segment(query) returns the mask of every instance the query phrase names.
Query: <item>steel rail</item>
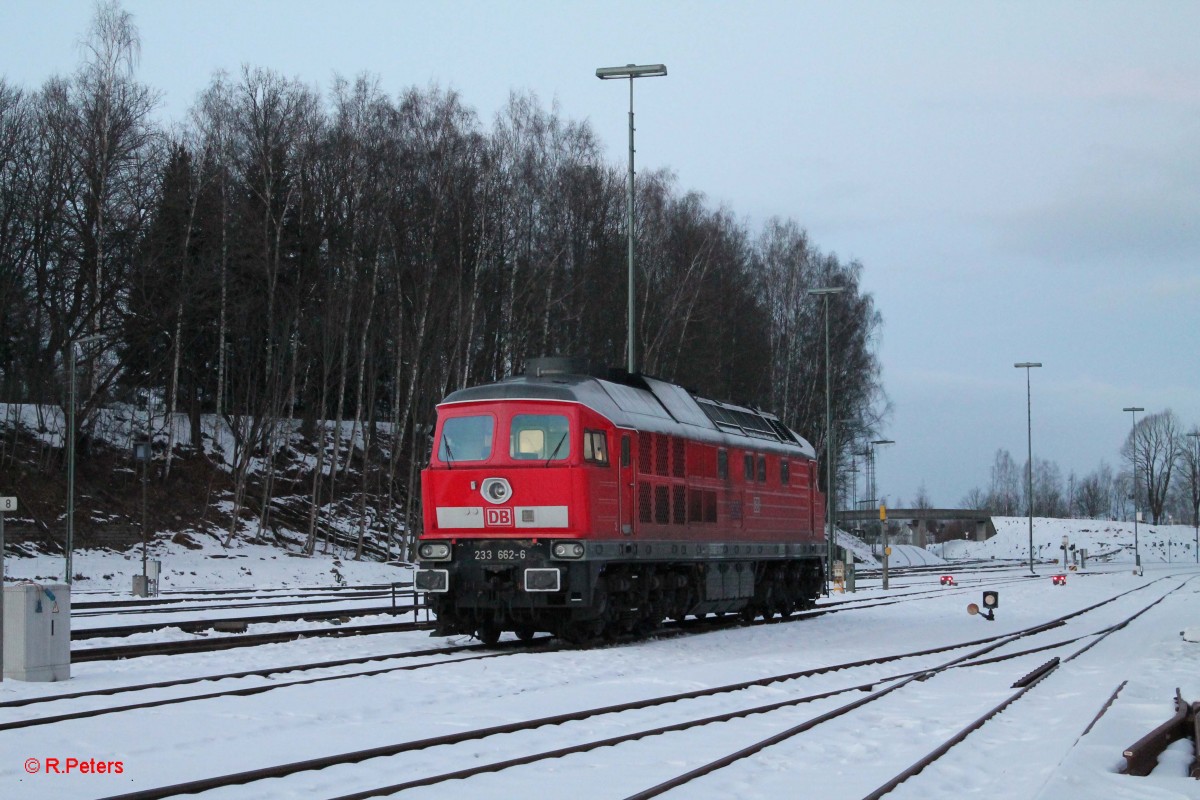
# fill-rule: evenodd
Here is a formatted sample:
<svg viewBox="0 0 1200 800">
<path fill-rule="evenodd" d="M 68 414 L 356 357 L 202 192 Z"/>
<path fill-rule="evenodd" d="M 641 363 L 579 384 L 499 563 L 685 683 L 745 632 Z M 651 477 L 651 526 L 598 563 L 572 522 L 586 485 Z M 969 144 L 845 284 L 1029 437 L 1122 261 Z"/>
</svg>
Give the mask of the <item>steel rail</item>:
<svg viewBox="0 0 1200 800">
<path fill-rule="evenodd" d="M 100 592 L 73 592 L 71 609 L 127 608 L 141 606 L 165 605 L 208 600 L 217 595 L 235 595 L 220 597 L 224 600 L 248 599 L 253 600 L 292 596 L 313 597 L 352 597 L 360 593 L 390 593 L 393 588 L 393 584 L 366 584 L 346 587 L 329 586 L 323 587 L 283 587 L 251 589 L 196 589 L 164 590 L 156 597 L 130 599 L 80 600 L 76 602 L 76 598 L 90 596 Z M 395 588 L 404 587 L 411 592 L 412 581 L 396 582 Z"/>
<path fill-rule="evenodd" d="M 113 796 L 104 800 L 156 800 L 179 794 L 196 793 L 226 786 L 245 784 L 268 778 L 285 777 L 296 773 L 421 750 L 431 747 L 481 739 L 492 735 L 517 732 L 582 720 L 597 716 L 652 707 L 695 698 L 710 696 L 861 666 L 882 663 L 981 645 L 985 647 L 952 660 L 949 665 L 965 662 L 1024 637 L 1058 627 L 1066 620 L 1086 613 L 1151 585 L 1145 584 L 1049 622 L 1020 631 L 913 652 L 826 666 L 706 689 L 702 689 L 485 728 L 310 759 Z M 445 775 L 420 779 L 416 785 L 425 785 L 481 773 L 597 748 L 668 732 L 769 711 L 847 692 L 872 690 L 881 683 L 900 680 L 899 685 L 872 693 L 880 696 L 931 674 L 931 670 L 921 670 L 898 677 L 885 678 L 809 697 L 783 701 L 769 705 L 627 735 L 598 743 L 593 742 L 491 765 L 485 765 Z M 400 791 L 397 787 L 385 787 L 346 797 L 363 797 Z M 809 722 L 809 728 L 838 714 L 832 712 Z M 855 708 L 863 703 L 856 701 L 844 708 Z"/>
<path fill-rule="evenodd" d="M 138 684 L 19 699 L 0 702 L 0 709 L 35 705 L 63 700 L 70 700 L 88 697 L 104 696 L 215 681 L 286 674 L 291 672 L 306 671 L 401 658 L 442 655 L 486 648 L 481 644 L 470 644 L 348 658 L 316 662 L 286 665 Z M 503 647 L 506 643 L 501 643 L 492 647 Z"/>
<path fill-rule="evenodd" d="M 975 653 L 952 661 L 923 673 L 906 677 L 900 682 L 819 717 L 801 724 L 643 791 L 630 796 L 625 800 L 647 800 L 743 759 L 810 729 L 820 722 L 839 716 L 880 698 L 909 684 L 965 664 L 980 653 Z M 1058 666 L 1057 660 L 1053 660 L 1027 677 L 1031 682 L 1003 703 L 941 745 L 933 752 L 869 795 L 864 800 L 877 799 L 922 770 L 987 721 L 1008 706 Z M 1167 596 L 1183 586 L 1181 584 L 1121 623 L 1111 626 L 1102 633 L 1101 639 L 1122 628 L 1131 621 L 1159 603 Z M 1058 618 L 1051 623 L 1060 623 L 1150 585 L 1146 584 L 1079 611 Z M 1014 633 L 1012 640 L 1032 635 L 1034 631 Z M 985 652 L 1000 647 L 1002 643 L 985 648 Z M 1083 652 L 1095 645 L 1094 641 L 1078 652 Z M 1011 654 L 1009 658 L 1018 657 L 1023 654 Z"/>
<path fill-rule="evenodd" d="M 1080 648 L 1063 660 L 1054 659 L 1018 681 L 1014 686 L 1018 691 L 937 747 L 931 752 L 871 793 L 865 796 L 863 800 L 877 800 L 892 791 L 905 781 L 921 772 L 970 735 L 1022 697 L 1039 682 L 1056 669 L 1059 665 L 1075 659 L 1112 634 L 1127 627 L 1131 622 L 1149 611 L 1175 592 L 1180 590 L 1189 581 L 1185 581 L 1124 620 L 1106 628 L 1094 641 Z"/>
<path fill-rule="evenodd" d="M 371 625 L 343 626 L 259 634 L 242 634 L 206 639 L 86 648 L 71 651 L 71 663 L 131 658 L 155 655 L 175 655 L 214 651 L 286 642 L 307 638 L 355 636 L 423 630 L 432 630 L 434 623 L 403 622 Z"/>
<path fill-rule="evenodd" d="M 0 732 L 136 710 L 228 697 L 246 697 L 284 688 L 322 683 L 332 681 L 375 676 L 395 672 L 412 671 L 451 664 L 514 655 L 521 651 L 514 649 L 510 652 L 493 652 L 461 658 L 416 664 L 409 664 L 348 673 L 212 692 L 203 694 L 168 698 L 56 715 L 44 716 L 0 724 Z M 276 675 L 278 671 L 262 671 Z M 442 648 L 442 650 L 453 650 L 457 648 Z"/>
<path fill-rule="evenodd" d="M 392 615 L 422 610 L 423 605 L 401 607 L 381 606 L 350 609 L 314 610 L 255 616 L 232 616 L 228 617 L 141 624 L 100 628 L 85 628 L 72 631 L 72 639 L 119 638 L 141 633 L 155 632 L 167 628 L 177 628 L 185 632 L 199 632 L 212 629 L 215 623 L 240 623 L 255 624 L 300 621 L 313 621 L 387 614 Z"/>
<path fill-rule="evenodd" d="M 72 606 L 72 619 L 125 615 L 176 614 L 200 611 L 206 611 L 324 604 L 388 598 L 392 595 L 385 591 L 371 591 L 352 596 L 342 595 L 332 595 L 316 596 L 304 599 L 279 599 L 273 601 L 269 598 L 246 598 L 256 602 L 226 602 L 210 605 L 184 605 L 188 600 L 172 599 L 163 607 L 152 604 L 133 606 L 91 607 L 77 614 L 76 606 Z"/>
</svg>

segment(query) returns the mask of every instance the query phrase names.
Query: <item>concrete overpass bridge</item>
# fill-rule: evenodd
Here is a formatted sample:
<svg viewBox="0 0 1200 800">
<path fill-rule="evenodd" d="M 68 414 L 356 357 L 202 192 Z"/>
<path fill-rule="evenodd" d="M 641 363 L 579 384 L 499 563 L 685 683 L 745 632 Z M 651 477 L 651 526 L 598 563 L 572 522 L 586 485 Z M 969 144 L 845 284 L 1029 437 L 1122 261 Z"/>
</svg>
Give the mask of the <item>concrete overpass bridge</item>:
<svg viewBox="0 0 1200 800">
<path fill-rule="evenodd" d="M 989 512 L 983 510 L 961 509 L 896 509 L 888 508 L 887 512 L 888 522 L 909 523 L 912 534 L 911 544 L 922 547 L 926 546 L 930 522 L 964 521 L 974 523 L 974 541 L 983 541 L 995 535 L 996 531 Z M 838 511 L 836 517 L 838 526 L 844 530 L 851 528 L 864 528 L 869 534 L 872 529 L 878 530 L 879 512 L 877 508 L 868 510 Z"/>
</svg>

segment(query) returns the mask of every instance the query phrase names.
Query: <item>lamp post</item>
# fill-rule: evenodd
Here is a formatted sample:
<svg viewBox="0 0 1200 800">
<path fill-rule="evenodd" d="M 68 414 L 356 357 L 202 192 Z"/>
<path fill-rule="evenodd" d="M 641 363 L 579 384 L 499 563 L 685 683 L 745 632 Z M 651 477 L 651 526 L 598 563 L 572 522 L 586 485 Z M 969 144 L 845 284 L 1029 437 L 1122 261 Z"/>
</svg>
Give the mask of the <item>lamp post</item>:
<svg viewBox="0 0 1200 800">
<path fill-rule="evenodd" d="M 1194 440 L 1194 444 L 1196 448 L 1191 466 L 1192 470 L 1193 487 L 1197 478 L 1197 472 L 1200 471 L 1200 430 L 1194 430 L 1185 435 Z M 1197 514 L 1194 506 L 1193 511 L 1193 517 L 1195 529 L 1195 553 L 1196 563 L 1200 565 L 1200 515 Z"/>
<path fill-rule="evenodd" d="M 829 332 L 829 296 L 844 292 L 846 287 L 821 287 L 807 290 L 809 295 L 822 297 L 824 308 L 825 369 L 826 431 L 827 446 L 826 451 L 827 473 L 827 531 L 826 594 L 829 595 L 829 576 L 833 566 L 835 545 L 835 476 L 836 445 L 832 422 L 830 337 Z"/>
<path fill-rule="evenodd" d="M 629 82 L 629 146 L 627 202 L 628 254 L 628 300 L 627 315 L 628 319 L 627 370 L 631 375 L 637 371 L 636 348 L 635 285 L 634 256 L 634 175 L 634 137 L 633 80 L 637 78 L 667 76 L 667 70 L 664 64 L 642 65 L 629 64 L 623 67 L 610 67 L 596 69 L 596 76 L 603 80 L 628 78 Z"/>
<path fill-rule="evenodd" d="M 1131 413 L 1130 455 L 1131 461 L 1132 485 L 1132 496 L 1134 508 L 1135 560 L 1135 570 L 1141 568 L 1138 534 L 1139 513 L 1138 508 L 1137 478 L 1136 429 L 1136 413 L 1146 409 L 1140 407 L 1126 407 L 1121 410 Z"/>
<path fill-rule="evenodd" d="M 1014 364 L 1014 368 L 1025 368 L 1027 375 L 1027 430 L 1028 452 L 1027 477 L 1027 494 L 1029 517 L 1029 567 L 1032 575 L 1036 575 L 1034 568 L 1033 523 L 1034 502 L 1033 504 L 1032 459 L 1031 410 L 1031 394 L 1030 369 L 1043 367 L 1040 362 L 1020 362 Z"/>
<path fill-rule="evenodd" d="M 72 582 L 72 565 L 74 530 L 73 520 L 74 514 L 74 490 L 76 435 L 75 426 L 76 392 L 76 347 L 83 344 L 102 338 L 97 334 L 75 339 L 69 342 L 69 382 L 70 392 L 68 414 L 69 418 L 68 427 L 68 481 L 65 571 L 65 583 L 69 586 Z"/>
<path fill-rule="evenodd" d="M 882 555 L 883 559 L 882 576 L 882 588 L 886 591 L 889 587 L 889 575 L 888 568 L 889 562 L 888 553 L 887 526 L 885 516 L 886 513 L 881 503 L 878 503 L 880 512 L 880 535 L 882 543 Z M 875 446 L 895 444 L 894 440 L 883 439 L 871 441 L 872 462 L 874 459 L 873 452 Z M 878 492 L 875 497 L 878 499 Z"/>
</svg>

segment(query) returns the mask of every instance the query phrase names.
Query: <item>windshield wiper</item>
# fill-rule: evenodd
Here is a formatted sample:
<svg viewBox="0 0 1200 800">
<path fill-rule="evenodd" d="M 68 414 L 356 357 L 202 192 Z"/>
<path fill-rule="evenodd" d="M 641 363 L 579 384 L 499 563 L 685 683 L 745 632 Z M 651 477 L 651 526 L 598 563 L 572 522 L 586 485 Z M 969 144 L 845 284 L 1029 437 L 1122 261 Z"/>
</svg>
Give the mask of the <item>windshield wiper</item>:
<svg viewBox="0 0 1200 800">
<path fill-rule="evenodd" d="M 452 464 L 455 459 L 453 455 L 449 440 L 444 434 L 441 443 L 444 447 L 448 458 L 443 459 L 446 463 L 448 469 L 452 469 Z"/>
<path fill-rule="evenodd" d="M 554 460 L 558 453 L 567 436 L 567 432 L 565 432 L 560 438 L 555 448 L 544 466 L 549 467 L 552 461 Z"/>
</svg>

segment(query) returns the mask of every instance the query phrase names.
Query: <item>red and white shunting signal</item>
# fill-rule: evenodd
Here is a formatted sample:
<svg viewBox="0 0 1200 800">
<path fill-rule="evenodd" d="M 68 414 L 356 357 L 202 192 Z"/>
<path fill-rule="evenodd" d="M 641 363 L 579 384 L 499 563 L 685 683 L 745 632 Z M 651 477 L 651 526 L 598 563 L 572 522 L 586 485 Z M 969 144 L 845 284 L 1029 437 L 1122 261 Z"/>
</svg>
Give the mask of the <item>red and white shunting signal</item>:
<svg viewBox="0 0 1200 800">
<path fill-rule="evenodd" d="M 1057 574 L 1052 576 L 1052 583 L 1055 585 L 1065 585 L 1067 581 L 1067 576 L 1064 574 Z"/>
</svg>

